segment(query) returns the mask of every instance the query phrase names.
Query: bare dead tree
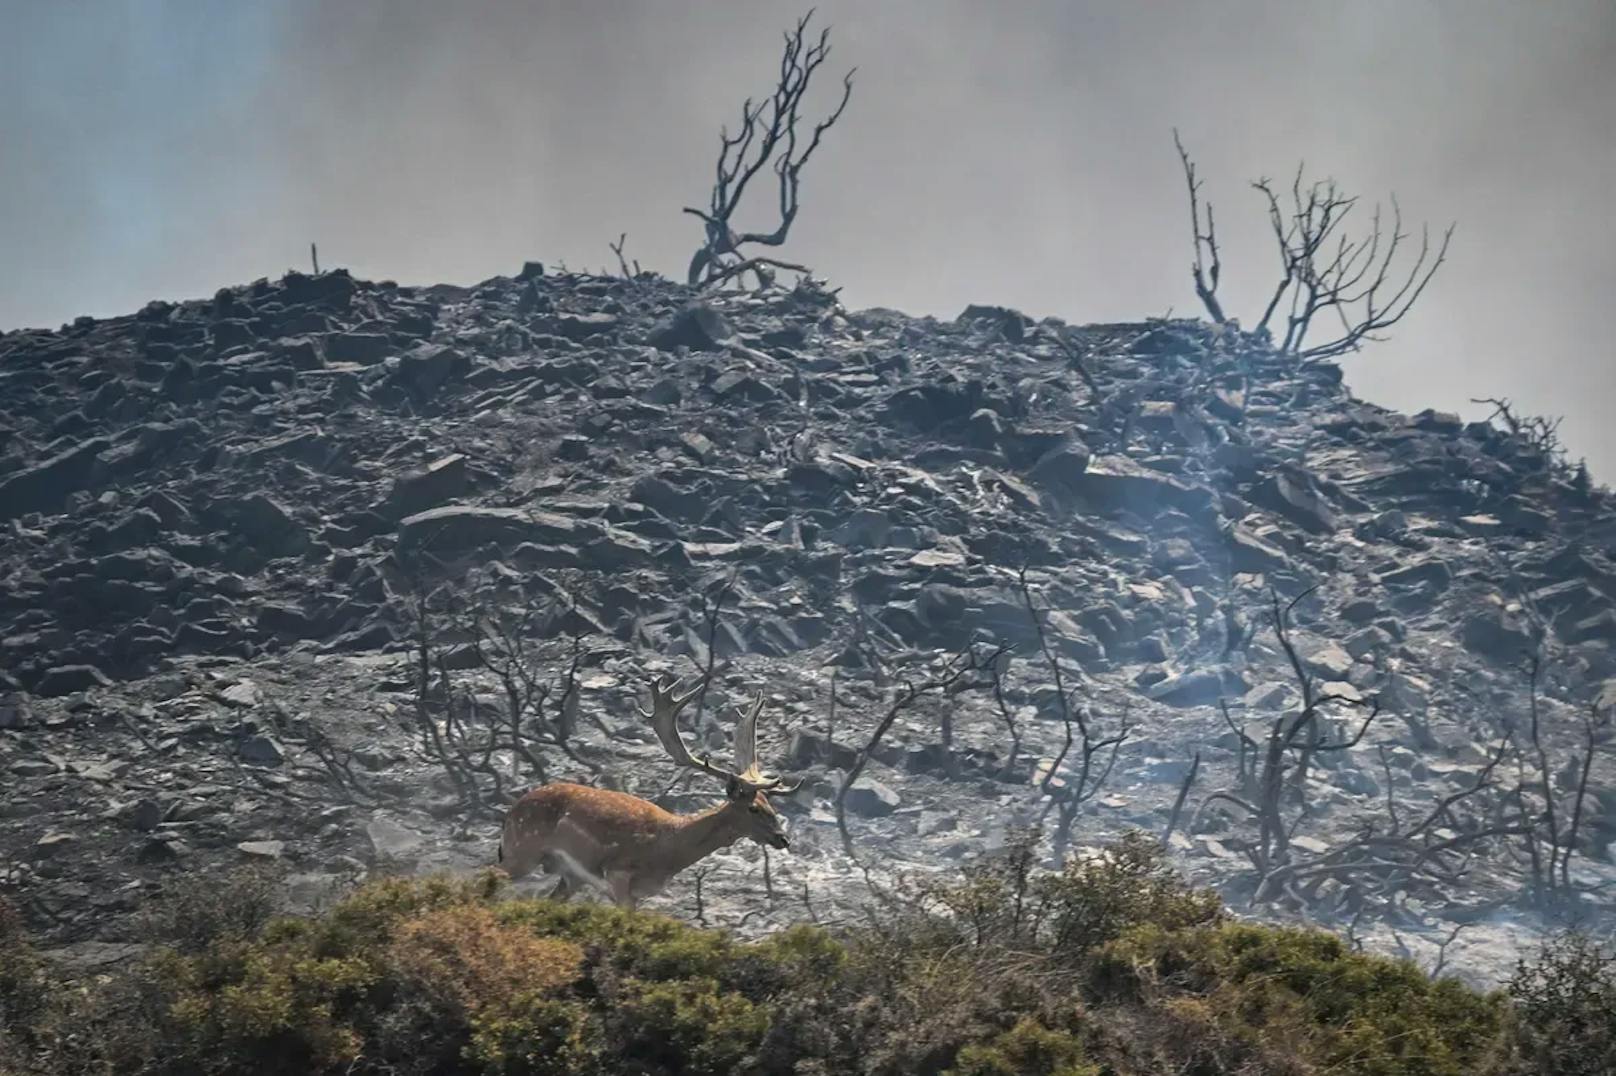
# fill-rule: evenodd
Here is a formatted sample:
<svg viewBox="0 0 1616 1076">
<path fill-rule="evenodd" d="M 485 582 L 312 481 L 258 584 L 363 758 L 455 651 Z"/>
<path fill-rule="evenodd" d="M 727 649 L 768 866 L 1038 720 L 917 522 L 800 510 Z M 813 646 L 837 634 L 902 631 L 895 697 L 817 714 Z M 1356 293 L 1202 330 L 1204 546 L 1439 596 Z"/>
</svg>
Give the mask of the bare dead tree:
<svg viewBox="0 0 1616 1076">
<path fill-rule="evenodd" d="M 1216 294 L 1221 274 L 1221 258 L 1217 242 L 1214 211 L 1210 200 L 1206 204 L 1206 228 L 1202 229 L 1200 202 L 1201 183 L 1197 177 L 1195 166 L 1184 147 L 1176 127 L 1172 133 L 1185 175 L 1191 209 L 1193 257 L 1192 276 L 1197 294 L 1214 322 L 1220 325 L 1226 323 L 1228 319 Z"/>
<path fill-rule="evenodd" d="M 1432 966 L 1427 973 L 1429 978 L 1434 981 L 1440 979 L 1446 968 L 1450 948 L 1458 938 L 1463 931 L 1473 924 L 1465 923 L 1457 923 L 1437 945 L 1437 954 Z"/>
<path fill-rule="evenodd" d="M 422 755 L 446 775 L 468 818 L 496 815 L 520 787 L 550 779 L 553 752 L 590 771 L 601 768 L 577 751 L 572 741 L 580 711 L 578 678 L 584 655 L 581 638 L 573 632 L 569 657 L 541 653 L 538 641 L 558 622 L 557 600 L 570 604 L 570 594 L 557 599 L 522 598 L 513 602 L 498 589 L 470 583 L 463 589 L 448 584 L 429 591 L 419 583 L 408 596 L 406 614 L 411 628 L 413 696 L 411 715 Z M 477 691 L 480 676 L 498 685 L 492 701 Z M 317 752 L 329 770 L 336 764 Z"/>
<path fill-rule="evenodd" d="M 1334 179 L 1304 181 L 1305 164 L 1299 166 L 1290 186 L 1288 206 L 1267 177 L 1251 183 L 1266 201 L 1269 222 L 1280 260 L 1280 276 L 1253 331 L 1278 335 L 1277 351 L 1306 363 L 1356 352 L 1405 317 L 1445 260 L 1455 226 L 1450 224 L 1437 241 L 1426 224 L 1420 227 L 1418 250 L 1406 272 L 1397 267 L 1413 236 L 1404 230 L 1399 203 L 1393 195 L 1389 228 L 1377 203 L 1365 233 L 1351 236 L 1343 227 L 1360 200 L 1344 193 Z M 1201 181 L 1175 129 L 1174 135 L 1190 196 L 1194 250 L 1192 273 L 1198 295 L 1212 320 L 1221 325 L 1229 320 L 1216 294 L 1222 267 L 1211 206 L 1207 203 L 1206 228 L 1202 231 L 1200 205 Z M 1308 343 L 1310 333 L 1331 322 L 1335 332 L 1321 343 Z M 1277 315 L 1283 318 L 1283 332 L 1269 328 Z"/>
<path fill-rule="evenodd" d="M 881 718 L 842 781 L 834 800 L 837 823 L 844 849 L 849 856 L 853 855 L 852 838 L 846 822 L 846 797 L 899 715 L 923 695 L 936 691 L 950 691 L 962 682 L 974 679 L 975 675 L 997 659 L 1005 648 L 999 645 L 984 653 L 973 643 L 946 661 L 937 672 L 923 680 L 906 679 Z"/>
<path fill-rule="evenodd" d="M 623 232 L 615 243 L 609 242 L 608 245 L 617 258 L 620 274 L 624 279 L 632 281 L 637 280 L 642 276 L 642 270 L 639 262 L 636 258 L 632 264 L 632 271 L 624 252 L 626 241 L 626 232 Z"/>
<path fill-rule="evenodd" d="M 687 206 L 683 211 L 702 219 L 705 238 L 691 260 L 687 282 L 692 286 L 713 286 L 751 271 L 763 287 L 772 282 L 774 268 L 807 274 L 807 267 L 741 249 L 750 246 L 777 248 L 783 245 L 798 212 L 801 174 L 828 130 L 839 120 L 851 97 L 854 69 L 845 74 L 840 102 L 827 118 L 814 124 L 809 134 L 801 110 L 814 75 L 830 54 L 829 27 L 821 31 L 816 42 L 805 37 L 813 13 L 810 9 L 785 36 L 778 81 L 772 93 L 761 102 L 748 98 L 743 104 L 739 129 L 732 135 L 727 126 L 721 130 L 715 180 L 707 210 Z M 751 183 L 767 167 L 773 171 L 777 183 L 779 222 L 772 231 L 738 232 L 733 220 Z"/>
<path fill-rule="evenodd" d="M 1268 201 L 1270 223 L 1285 272 L 1255 330 L 1263 331 L 1289 291 L 1289 309 L 1280 350 L 1304 362 L 1356 352 L 1364 343 L 1384 339 L 1376 334 L 1397 324 L 1410 310 L 1445 259 L 1455 226 L 1450 224 L 1433 252 L 1429 227 L 1422 224 L 1419 250 L 1406 276 L 1393 271 L 1400 248 L 1411 236 L 1403 231 L 1400 207 L 1394 195 L 1391 200 L 1392 222 L 1389 234 L 1383 229 L 1382 209 L 1376 204 L 1368 233 L 1356 239 L 1336 233 L 1359 199 L 1343 195 L 1334 179 L 1313 182 L 1303 191 L 1303 166 L 1299 166 L 1291 187 L 1291 208 L 1284 211 L 1267 178 L 1252 184 Z M 1340 334 L 1320 344 L 1306 345 L 1306 337 L 1320 315 L 1338 321 Z"/>
<path fill-rule="evenodd" d="M 1551 419 L 1546 416 L 1532 415 L 1519 416 L 1515 413 L 1512 401 L 1506 398 L 1472 398 L 1471 403 L 1486 404 L 1493 408 L 1486 421 L 1498 424 L 1526 450 L 1527 454 L 1538 457 L 1542 467 L 1554 477 L 1569 478 L 1575 473 L 1586 473 L 1585 462 L 1574 468 L 1559 434 L 1563 416 Z"/>
<path fill-rule="evenodd" d="M 1034 601 L 1028 580 L 1026 565 L 1017 570 L 1018 589 L 1030 618 L 1041 653 L 1051 674 L 1064 727 L 1064 744 L 1042 779 L 1040 788 L 1059 807 L 1061 823 L 1056 835 L 1057 844 L 1063 842 L 1081 805 L 1098 794 L 1113 769 L 1118 753 L 1133 731 L 1127 711 L 1123 713 L 1116 731 L 1108 736 L 1097 729 L 1086 707 L 1075 705 L 1073 696 L 1067 692 L 1060 662 L 1050 645 L 1043 621 L 1043 614 Z M 1055 782 L 1075 745 L 1079 754 L 1075 778 L 1054 789 Z"/>
<path fill-rule="evenodd" d="M 1180 819 L 1184 806 L 1198 773 L 1201 761 L 1201 754 L 1198 750 L 1193 758 L 1192 764 L 1183 781 L 1174 802 L 1167 825 L 1160 840 L 1164 846 L 1168 845 Z"/>
<path fill-rule="evenodd" d="M 704 865 L 699 865 L 690 872 L 694 883 L 694 917 L 697 924 L 704 927 L 708 926 L 706 915 L 704 893 L 704 882 L 715 868 L 709 863 Z"/>
<path fill-rule="evenodd" d="M 1520 779 L 1514 794 L 1532 873 L 1532 889 L 1535 900 L 1541 905 L 1551 905 L 1575 893 L 1570 867 L 1575 856 L 1583 818 L 1594 754 L 1600 745 L 1607 716 L 1600 713 L 1597 702 L 1587 707 L 1581 723 L 1582 752 L 1572 756 L 1566 770 L 1575 776 L 1568 811 L 1569 823 L 1563 830 L 1551 759 L 1545 743 L 1539 700 L 1542 657 L 1535 653 L 1529 655 L 1527 664 L 1529 697 L 1527 731 L 1535 780 Z M 1540 798 L 1541 806 L 1527 801 L 1528 792 Z"/>
<path fill-rule="evenodd" d="M 1561 866 L 1561 884 L 1564 889 L 1571 888 L 1570 861 L 1577 847 L 1591 773 L 1593 758 L 1607 720 L 1601 715 L 1595 702 L 1584 711 L 1582 728 L 1583 736 L 1583 750 L 1580 760 L 1573 759 L 1573 768 L 1577 774 L 1577 781 L 1574 793 L 1570 825 Z"/>
<path fill-rule="evenodd" d="M 1512 741 L 1507 734 L 1467 786 L 1440 798 L 1416 821 L 1404 827 L 1395 818 L 1385 830 L 1375 821 L 1367 821 L 1356 836 L 1321 853 L 1302 857 L 1291 852 L 1260 877 L 1252 901 L 1256 904 L 1282 898 L 1298 909 L 1312 909 L 1320 899 L 1321 887 L 1332 882 L 1345 887 L 1360 901 L 1376 900 L 1387 904 L 1415 884 L 1438 891 L 1461 884 L 1478 849 L 1490 840 L 1524 833 L 1522 824 L 1488 819 L 1490 811 L 1461 816 L 1459 806 L 1495 788 L 1494 771 L 1510 752 Z"/>
<path fill-rule="evenodd" d="M 1225 705 L 1219 709 L 1239 740 L 1241 795 L 1220 790 L 1204 799 L 1191 823 L 1192 830 L 1203 811 L 1213 802 L 1227 802 L 1241 809 L 1258 822 L 1258 837 L 1247 853 L 1260 876 L 1265 877 L 1289 861 L 1288 850 L 1297 828 L 1307 816 L 1306 777 L 1314 757 L 1321 752 L 1345 751 L 1359 743 L 1379 713 L 1379 699 L 1365 701 L 1332 692 L 1320 691 L 1290 639 L 1288 623 L 1291 611 L 1316 588 L 1308 588 L 1282 607 L 1277 592 L 1271 592 L 1273 628 L 1300 687 L 1301 705 L 1294 714 L 1281 714 L 1272 721 L 1264 743 L 1260 744 L 1232 719 Z M 1326 708 L 1334 705 L 1368 711 L 1355 733 L 1340 741 L 1326 742 L 1320 722 Z M 1286 820 L 1286 804 L 1296 802 L 1300 809 L 1293 819 Z M 1256 770 L 1247 770 L 1246 751 L 1251 750 Z"/>
<path fill-rule="evenodd" d="M 738 568 L 729 573 L 711 596 L 705 593 L 701 595 L 704 626 L 704 653 L 698 667 L 701 677 L 699 692 L 696 701 L 694 721 L 697 728 L 701 727 L 708 688 L 712 681 L 716 664 L 717 637 L 721 622 L 724 603 L 731 594 L 738 577 Z"/>
<path fill-rule="evenodd" d="M 1004 692 L 1004 677 L 1008 670 L 1010 655 L 1008 649 L 1001 660 L 993 662 L 989 667 L 996 706 L 1010 737 L 1010 751 L 1007 766 L 1013 769 L 1019 756 L 1022 737 L 1020 728 L 1006 700 Z"/>
<path fill-rule="evenodd" d="M 830 700 L 826 734 L 827 740 L 833 741 L 836 727 L 837 693 L 840 665 L 832 667 L 830 682 Z"/>
</svg>

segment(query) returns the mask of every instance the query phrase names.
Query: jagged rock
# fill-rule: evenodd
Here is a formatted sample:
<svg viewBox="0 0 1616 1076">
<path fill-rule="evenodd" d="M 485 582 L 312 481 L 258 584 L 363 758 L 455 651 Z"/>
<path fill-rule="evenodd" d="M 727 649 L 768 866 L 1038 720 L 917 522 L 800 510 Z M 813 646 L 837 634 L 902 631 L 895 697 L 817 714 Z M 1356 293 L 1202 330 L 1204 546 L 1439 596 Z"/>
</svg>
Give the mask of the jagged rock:
<svg viewBox="0 0 1616 1076">
<path fill-rule="evenodd" d="M 711 387 L 717 397 L 754 402 L 762 402 L 776 399 L 780 396 L 774 389 L 748 372 L 733 369 L 724 373 L 714 380 Z"/>
<path fill-rule="evenodd" d="M 24 758 L 12 763 L 9 768 L 11 773 L 16 777 L 21 778 L 48 776 L 54 775 L 60 771 L 60 767 L 55 763 L 47 759 Z"/>
<path fill-rule="evenodd" d="M 104 438 L 91 438 L 62 451 L 38 464 L 24 469 L 0 482 L 0 523 L 30 512 L 52 512 L 59 510 L 68 495 L 83 488 L 92 481 L 99 464 L 98 456 L 112 447 L 112 442 Z"/>
<path fill-rule="evenodd" d="M 177 835 L 160 835 L 144 842 L 136 854 L 137 861 L 144 864 L 151 865 L 175 862 L 192 854 L 192 847 Z"/>
<path fill-rule="evenodd" d="M 226 508 L 240 534 L 256 548 L 270 555 L 294 555 L 303 551 L 310 541 L 307 532 L 284 505 L 262 493 L 256 493 Z"/>
<path fill-rule="evenodd" d="M 422 343 L 403 354 L 391 379 L 406 389 L 415 399 L 426 400 L 450 383 L 465 376 L 471 366 L 470 359 L 458 350 L 443 345 Z"/>
<path fill-rule="evenodd" d="M 955 321 L 962 323 L 975 323 L 989 325 L 1007 340 L 1018 343 L 1024 340 L 1033 322 L 1020 312 L 1006 307 L 973 304 L 966 307 Z"/>
<path fill-rule="evenodd" d="M 237 753 L 241 760 L 251 765 L 274 767 L 281 765 L 285 759 L 284 751 L 278 742 L 271 737 L 261 734 L 252 734 L 242 739 L 237 747 Z"/>
<path fill-rule="evenodd" d="M 1192 706 L 1215 705 L 1219 699 L 1226 696 L 1222 673 L 1217 669 L 1204 668 L 1167 676 L 1149 686 L 1146 693 L 1151 699 L 1181 707 Z"/>
<path fill-rule="evenodd" d="M 551 543 L 575 542 L 581 537 L 577 520 L 553 513 L 506 508 L 489 508 L 459 505 L 451 505 L 410 515 L 399 522 L 398 545 L 400 550 L 429 549 L 444 551 L 469 549 L 485 545 L 515 546 L 524 542 Z"/>
<path fill-rule="evenodd" d="M 1279 548 L 1261 539 L 1242 525 L 1237 524 L 1229 528 L 1227 535 L 1233 569 L 1238 572 L 1255 573 L 1295 571 L 1289 556 Z"/>
<path fill-rule="evenodd" d="M 35 842 L 34 851 L 37 858 L 47 859 L 71 848 L 79 839 L 70 833 L 58 831 L 48 833 L 41 837 Z"/>
<path fill-rule="evenodd" d="M 1203 487 L 1190 485 L 1176 478 L 1145 467 L 1124 456 L 1097 456 L 1091 458 L 1084 472 L 1073 484 L 1075 492 L 1096 505 L 1109 508 L 1125 508 L 1149 517 L 1169 509 L 1176 509 L 1192 516 L 1210 515 L 1214 511 L 1212 493 Z"/>
<path fill-rule="evenodd" d="M 469 489 L 469 472 L 464 454 L 454 453 L 434 461 L 425 468 L 402 475 L 394 481 L 384 506 L 384 514 L 396 519 L 412 515 L 463 497 Z"/>
<path fill-rule="evenodd" d="M 1461 631 L 1461 640 L 1468 649 L 1501 662 L 1517 661 L 1534 650 L 1534 638 L 1523 619 L 1495 605 L 1475 612 L 1465 618 Z"/>
<path fill-rule="evenodd" d="M 236 846 L 237 850 L 250 858 L 276 860 L 282 858 L 285 848 L 285 842 L 278 840 L 239 841 Z"/>
<path fill-rule="evenodd" d="M 698 431 L 687 431 L 680 435 L 680 441 L 684 448 L 699 462 L 706 462 L 715 454 L 715 447 L 709 439 Z"/>
<path fill-rule="evenodd" d="M 596 335 L 613 333 L 620 324 L 620 319 L 615 315 L 603 311 L 585 314 L 562 314 L 545 320 L 539 324 L 541 329 L 567 339 L 582 341 Z"/>
<path fill-rule="evenodd" d="M 859 752 L 855 749 L 836 742 L 823 734 L 807 729 L 794 729 L 785 752 L 786 767 L 799 771 L 810 771 L 829 768 L 846 770 L 856 763 Z"/>
<path fill-rule="evenodd" d="M 1573 645 L 1591 642 L 1601 642 L 1609 646 L 1616 646 L 1616 611 L 1608 609 L 1574 623 L 1561 633 L 1566 642 Z"/>
<path fill-rule="evenodd" d="M 894 813 L 902 804 L 902 797 L 887 785 L 869 778 L 861 777 L 858 783 L 849 788 L 845 800 L 845 806 L 851 813 L 865 817 L 883 817 Z"/>
<path fill-rule="evenodd" d="M 1355 633 L 1347 638 L 1344 645 L 1347 653 L 1356 659 L 1369 657 L 1389 649 L 1393 641 L 1392 635 L 1382 627 L 1370 626 Z"/>
<path fill-rule="evenodd" d="M 699 303 L 687 307 L 650 334 L 649 341 L 653 346 L 666 351 L 682 346 L 694 351 L 720 351 L 734 338 L 734 332 L 723 315 L 709 305 Z"/>
<path fill-rule="evenodd" d="M 1452 577 L 1452 571 L 1446 563 L 1440 560 L 1431 559 L 1419 562 L 1385 572 L 1381 574 L 1380 581 L 1383 585 L 1396 588 L 1422 587 L 1434 590 L 1442 590 L 1448 586 Z"/>
<path fill-rule="evenodd" d="M 1364 599 L 1360 599 L 1348 603 L 1340 609 L 1339 614 L 1342 619 L 1354 623 L 1365 623 L 1383 615 L 1384 610 L 1378 603 Z"/>
<path fill-rule="evenodd" d="M 0 697 L 0 730 L 13 730 L 26 728 L 34 723 L 34 715 L 26 697 L 19 695 Z"/>
<path fill-rule="evenodd" d="M 849 514 L 831 536 L 838 544 L 849 550 L 875 549 L 883 547 L 892 528 L 887 513 L 871 509 L 859 509 Z"/>
<path fill-rule="evenodd" d="M 94 688 L 112 686 L 113 681 L 94 665 L 84 664 L 74 664 L 54 667 L 47 670 L 34 687 L 34 693 L 42 697 L 59 697 Z"/>
<path fill-rule="evenodd" d="M 1380 695 L 1382 703 L 1390 712 L 1423 717 L 1428 707 L 1431 690 L 1430 685 L 1421 678 L 1402 672 L 1394 672 L 1387 677 Z"/>
<path fill-rule="evenodd" d="M 1254 491 L 1253 499 L 1309 531 L 1318 534 L 1331 534 L 1339 529 L 1339 520 L 1334 510 L 1306 476 L 1281 472 L 1271 477 Z"/>
<path fill-rule="evenodd" d="M 163 821 L 164 809 L 156 799 L 146 798 L 138 801 L 131 807 L 128 817 L 130 825 L 138 831 L 147 832 L 154 830 Z"/>
<path fill-rule="evenodd" d="M 632 499 L 655 510 L 659 513 L 672 519 L 684 521 L 694 521 L 702 517 L 711 500 L 701 489 L 683 489 L 655 474 L 647 474 L 636 480 L 630 489 Z"/>
<path fill-rule="evenodd" d="M 915 609 L 922 622 L 932 627 L 941 627 L 962 622 L 968 606 L 968 596 L 959 588 L 941 584 L 931 584 L 922 588 L 915 600 Z"/>
<path fill-rule="evenodd" d="M 1304 664 L 1311 671 L 1330 680 L 1344 679 L 1354 666 L 1356 660 L 1349 652 L 1337 643 L 1327 640 L 1310 640 L 1301 642 L 1296 646 Z"/>
<path fill-rule="evenodd" d="M 1084 487 L 1083 478 L 1090 461 L 1090 453 L 1086 447 L 1078 443 L 1071 443 L 1051 450 L 1037 461 L 1029 472 L 1029 476 L 1047 487 L 1081 493 Z"/>
<path fill-rule="evenodd" d="M 1004 422 L 999 413 L 990 408 L 979 408 L 968 419 L 965 431 L 965 439 L 969 443 L 983 449 L 990 450 L 998 448 L 1005 434 Z M 1084 462 L 1086 466 L 1087 457 L 1085 453 Z"/>
<path fill-rule="evenodd" d="M 257 683 L 248 678 L 226 687 L 219 695 L 220 700 L 232 707 L 243 709 L 255 708 L 263 702 L 263 691 Z"/>
<path fill-rule="evenodd" d="M 330 361 L 371 365 L 381 362 L 396 351 L 388 335 L 378 333 L 338 332 L 325 335 L 322 341 L 323 350 Z"/>
</svg>

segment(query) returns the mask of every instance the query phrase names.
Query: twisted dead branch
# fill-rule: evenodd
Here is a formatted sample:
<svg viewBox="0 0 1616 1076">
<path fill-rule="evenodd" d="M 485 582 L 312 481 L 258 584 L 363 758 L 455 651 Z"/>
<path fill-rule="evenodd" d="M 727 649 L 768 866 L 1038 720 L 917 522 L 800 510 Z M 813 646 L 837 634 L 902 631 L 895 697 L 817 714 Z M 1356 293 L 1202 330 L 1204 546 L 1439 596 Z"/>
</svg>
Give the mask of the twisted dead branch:
<svg viewBox="0 0 1616 1076">
<path fill-rule="evenodd" d="M 827 118 L 813 125 L 811 133 L 805 133 L 802 106 L 813 77 L 830 54 L 828 26 L 814 42 L 805 37 L 813 12 L 809 10 L 786 35 L 777 84 L 771 95 L 758 103 L 749 97 L 742 105 L 740 126 L 732 136 L 727 126 L 721 130 L 715 179 L 706 210 L 686 206 L 684 212 L 698 217 L 704 225 L 704 241 L 691 259 L 687 282 L 692 286 L 712 287 L 749 272 L 757 276 L 760 288 L 773 283 L 775 268 L 807 274 L 808 268 L 767 255 L 743 253 L 746 246 L 782 247 L 798 213 L 801 174 L 829 129 L 840 119 L 850 99 L 855 70 L 844 75 L 841 100 Z M 776 174 L 779 221 L 772 231 L 737 232 L 732 222 L 752 181 L 767 166 Z"/>
</svg>

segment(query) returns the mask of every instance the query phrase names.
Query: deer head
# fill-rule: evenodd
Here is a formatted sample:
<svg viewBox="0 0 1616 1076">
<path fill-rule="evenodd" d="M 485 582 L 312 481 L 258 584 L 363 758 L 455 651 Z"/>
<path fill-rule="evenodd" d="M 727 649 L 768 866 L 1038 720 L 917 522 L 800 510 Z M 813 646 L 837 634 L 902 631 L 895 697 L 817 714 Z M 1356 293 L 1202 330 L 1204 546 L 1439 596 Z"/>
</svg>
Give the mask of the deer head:
<svg viewBox="0 0 1616 1076">
<path fill-rule="evenodd" d="M 767 796 L 772 793 L 788 794 L 800 786 L 800 781 L 787 784 L 780 776 L 763 773 L 757 761 L 756 725 L 765 701 L 761 693 L 749 711 L 736 710 L 739 718 L 734 740 L 735 756 L 733 769 L 714 764 L 708 757 L 692 755 L 677 728 L 678 713 L 703 689 L 701 683 L 681 694 L 676 680 L 669 678 L 652 681 L 650 687 L 652 710 L 640 712 L 648 719 L 667 753 L 679 765 L 697 770 L 724 782 L 727 800 L 725 811 L 733 816 L 736 828 L 758 844 L 785 849 L 789 844 L 781 819 Z"/>
</svg>

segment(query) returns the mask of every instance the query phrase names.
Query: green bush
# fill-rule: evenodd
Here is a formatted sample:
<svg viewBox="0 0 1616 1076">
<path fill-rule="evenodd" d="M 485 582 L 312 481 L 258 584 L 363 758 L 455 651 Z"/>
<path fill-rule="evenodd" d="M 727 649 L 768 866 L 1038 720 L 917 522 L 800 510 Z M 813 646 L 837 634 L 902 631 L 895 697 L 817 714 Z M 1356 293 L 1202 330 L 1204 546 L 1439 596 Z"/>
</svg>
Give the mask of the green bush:
<svg viewBox="0 0 1616 1076">
<path fill-rule="evenodd" d="M 1023 1017 L 1013 1028 L 984 1043 L 968 1045 L 960 1051 L 954 1065 L 943 1076 L 1068 1076 L 1100 1076 L 1100 1067 L 1085 1062 L 1082 1043 L 1070 1033 L 1051 1030 L 1032 1017 Z"/>
<path fill-rule="evenodd" d="M 1230 923 L 1213 897 L 1180 884 L 1149 839 L 1133 837 L 1055 872 L 1036 869 L 1028 841 L 951 879 L 918 886 L 911 901 L 874 909 L 866 925 L 837 933 L 802 925 L 753 943 L 658 916 L 598 905 L 505 899 L 496 877 L 375 880 L 316 917 L 274 919 L 246 932 L 231 915 L 156 949 L 106 981 L 66 984 L 0 918 L 0 1000 L 9 1028 L 0 1042 L 0 1072 L 207 1075 L 283 1072 L 382 1074 L 496 1073 L 517 1076 L 719 1073 L 902 1076 L 1087 1076 L 1319 1074 L 1518 1076 L 1546 1057 L 1566 1073 L 1602 1071 L 1608 1046 L 1609 964 L 1558 958 L 1521 977 L 1515 1005 L 1533 1016 L 1534 1030 L 1510 1032 L 1510 1000 L 1427 979 L 1410 965 L 1352 952 L 1327 933 Z"/>
<path fill-rule="evenodd" d="M 1616 949 L 1604 946 L 1582 934 L 1570 933 L 1549 941 L 1534 961 L 1520 963 L 1508 987 L 1519 1015 L 1516 1038 L 1518 1051 L 1539 1071 L 1574 1076 L 1616 1073 Z"/>
<path fill-rule="evenodd" d="M 1433 981 L 1411 963 L 1353 952 L 1336 936 L 1314 930 L 1228 923 L 1176 931 L 1152 924 L 1136 928 L 1098 952 L 1090 970 L 1086 997 L 1095 1004 L 1128 1004 L 1157 1016 L 1166 1034 L 1156 1044 L 1183 1042 L 1179 1064 L 1216 1072 L 1258 1062 L 1273 1067 L 1275 1051 L 1302 1066 L 1297 1071 L 1348 1071 L 1365 1076 L 1468 1076 L 1498 1062 L 1505 1024 L 1503 996 L 1480 994 L 1451 979 Z"/>
</svg>

